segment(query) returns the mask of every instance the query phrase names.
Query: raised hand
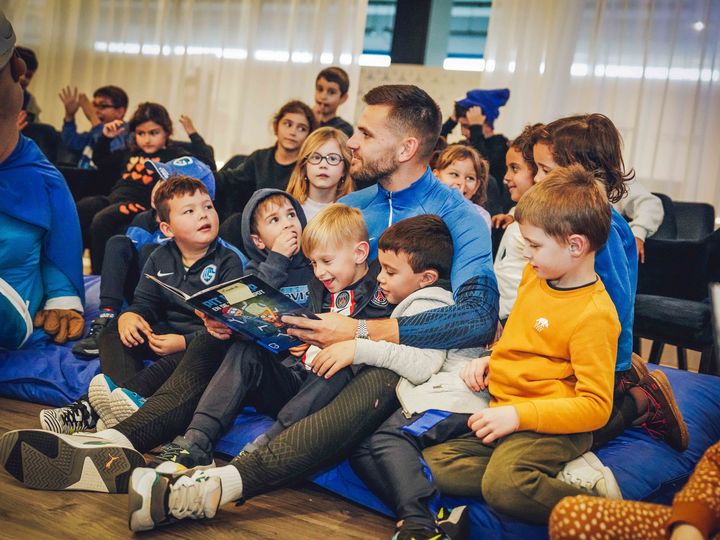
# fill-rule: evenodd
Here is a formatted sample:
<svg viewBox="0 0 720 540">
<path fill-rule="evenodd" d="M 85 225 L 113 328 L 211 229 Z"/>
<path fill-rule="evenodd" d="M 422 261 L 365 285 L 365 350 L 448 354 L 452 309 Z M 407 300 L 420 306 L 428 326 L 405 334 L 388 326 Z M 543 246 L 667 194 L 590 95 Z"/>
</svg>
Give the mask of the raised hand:
<svg viewBox="0 0 720 540">
<path fill-rule="evenodd" d="M 116 120 L 104 124 L 103 129 L 103 135 L 108 138 L 114 138 L 123 133 L 126 129 L 122 120 Z"/>
<path fill-rule="evenodd" d="M 60 90 L 59 96 L 65 108 L 65 121 L 72 121 L 80 105 L 79 95 L 77 87 L 72 87 L 68 86 Z"/>
<path fill-rule="evenodd" d="M 179 119 L 180 122 L 186 132 L 188 136 L 197 133 L 196 129 L 191 118 L 185 115 L 181 115 Z"/>
</svg>

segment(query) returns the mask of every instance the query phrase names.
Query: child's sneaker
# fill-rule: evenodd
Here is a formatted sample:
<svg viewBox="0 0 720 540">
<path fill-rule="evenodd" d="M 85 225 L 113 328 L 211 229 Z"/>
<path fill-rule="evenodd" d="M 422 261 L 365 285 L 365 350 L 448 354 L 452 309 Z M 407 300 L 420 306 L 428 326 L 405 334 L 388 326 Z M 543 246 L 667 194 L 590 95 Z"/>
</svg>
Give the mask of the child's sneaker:
<svg viewBox="0 0 720 540">
<path fill-rule="evenodd" d="M 665 440 L 668 444 L 678 452 L 682 452 L 687 449 L 689 441 L 688 431 L 677 404 L 669 382 L 665 374 L 659 370 L 655 370 L 642 379 L 638 385 L 646 394 L 649 401 L 647 415 L 647 419 L 641 424 L 653 438 Z"/>
<path fill-rule="evenodd" d="M 122 422 L 133 414 L 145 403 L 146 399 L 138 394 L 125 388 L 118 387 L 111 392 L 110 399 L 110 407 L 114 416 L 118 422 Z"/>
<path fill-rule="evenodd" d="M 84 400 L 80 400 L 63 407 L 50 409 L 44 409 L 40 411 L 39 416 L 41 426 L 43 430 L 61 434 L 72 434 L 78 432 L 88 431 L 95 427 L 98 417 L 88 402 Z"/>
<path fill-rule="evenodd" d="M 204 470 L 188 471 L 183 474 L 160 474 L 156 469 L 140 468 L 133 471 L 128 488 L 129 495 L 128 499 L 129 527 L 134 532 L 150 530 L 158 526 L 166 525 L 184 519 L 209 519 L 215 517 L 221 500 L 222 490 L 220 478 L 207 476 Z"/>
<path fill-rule="evenodd" d="M 89 434 L 64 435 L 40 430 L 18 430 L 5 433 L 0 439 L 0 464 L 19 481 L 30 488 L 49 490 L 83 490 L 110 493 L 126 492 L 131 470 L 145 465 L 143 455 L 133 449 L 124 447 L 97 436 Z"/>
<path fill-rule="evenodd" d="M 88 399 L 92 408 L 96 411 L 99 417 L 103 422 L 106 428 L 112 428 L 119 423 L 119 422 L 112 410 L 110 401 L 111 399 L 111 394 L 117 387 L 107 375 L 102 374 L 98 374 L 91 380 L 88 390 Z"/>
<path fill-rule="evenodd" d="M 440 508 L 436 517 L 436 524 L 439 530 L 445 534 L 451 540 L 466 540 L 469 536 L 469 511 L 466 505 L 456 507 L 449 511 L 445 508 Z"/>
<path fill-rule="evenodd" d="M 593 495 L 611 499 L 622 500 L 622 493 L 611 470 L 603 464 L 595 454 L 591 452 L 587 452 L 578 458 L 567 463 L 561 471 L 557 474 L 557 479 L 583 490 Z"/>
<path fill-rule="evenodd" d="M 159 453 L 155 458 L 160 462 L 156 469 L 160 472 L 175 472 L 179 470 L 177 464 L 187 469 L 198 467 L 212 466 L 214 463 L 213 457 L 206 452 L 196 444 L 182 436 L 178 436 L 172 442 L 162 446 Z"/>
<path fill-rule="evenodd" d="M 398 528 L 392 538 L 392 540 L 450 540 L 443 532 L 436 528 L 425 527 L 405 520 L 403 524 Z"/>
<path fill-rule="evenodd" d="M 104 312 L 91 323 L 90 329 L 86 337 L 77 342 L 72 349 L 72 353 L 76 356 L 82 358 L 93 358 L 99 356 L 99 336 L 102 331 L 116 316 L 114 312 Z"/>
</svg>

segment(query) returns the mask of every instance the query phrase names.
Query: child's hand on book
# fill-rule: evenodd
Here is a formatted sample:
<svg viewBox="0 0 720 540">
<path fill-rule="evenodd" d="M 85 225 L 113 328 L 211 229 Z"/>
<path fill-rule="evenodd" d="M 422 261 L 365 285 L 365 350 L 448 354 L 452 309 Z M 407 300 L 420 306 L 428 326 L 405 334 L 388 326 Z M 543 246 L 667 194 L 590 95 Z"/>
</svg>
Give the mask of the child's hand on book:
<svg viewBox="0 0 720 540">
<path fill-rule="evenodd" d="M 118 329 L 121 340 L 124 345 L 131 348 L 140 345 L 145 342 L 143 335 L 148 336 L 152 334 L 152 329 L 147 321 L 141 316 L 132 312 L 125 312 L 118 318 Z"/>
<path fill-rule="evenodd" d="M 195 314 L 202 319 L 206 329 L 210 335 L 217 339 L 224 340 L 230 339 L 233 331 L 228 327 L 220 322 L 210 318 L 204 313 L 198 310 L 195 310 Z"/>
<path fill-rule="evenodd" d="M 186 348 L 186 342 L 184 336 L 177 334 L 156 334 L 152 333 L 148 335 L 148 344 L 153 351 L 160 356 L 166 356 L 178 352 L 184 351 Z"/>
<path fill-rule="evenodd" d="M 331 345 L 320 351 L 314 359 L 312 364 L 313 372 L 328 379 L 340 370 L 352 364 L 355 355 L 356 343 L 354 339 L 352 340 L 342 341 Z"/>
<path fill-rule="evenodd" d="M 484 390 L 488 386 L 489 378 L 489 356 L 476 358 L 469 361 L 464 365 L 460 371 L 460 377 L 470 389 L 476 392 Z"/>
<path fill-rule="evenodd" d="M 468 421 L 468 426 L 483 443 L 488 444 L 500 438 L 510 434 L 516 431 L 519 425 L 519 417 L 514 406 L 499 406 L 501 407 L 486 408 L 472 415 Z"/>
</svg>

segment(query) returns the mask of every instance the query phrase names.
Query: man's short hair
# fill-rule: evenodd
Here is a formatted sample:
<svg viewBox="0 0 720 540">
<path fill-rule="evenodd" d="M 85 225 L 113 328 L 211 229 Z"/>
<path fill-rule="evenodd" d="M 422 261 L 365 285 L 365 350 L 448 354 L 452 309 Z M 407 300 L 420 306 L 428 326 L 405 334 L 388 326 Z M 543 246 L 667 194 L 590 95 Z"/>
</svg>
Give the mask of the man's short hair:
<svg viewBox="0 0 720 540">
<path fill-rule="evenodd" d="M 111 101 L 111 102 L 115 108 L 123 108 L 127 109 L 128 105 L 128 96 L 124 90 L 116 86 L 108 85 L 96 89 L 93 95 L 95 97 L 104 97 Z"/>
<path fill-rule="evenodd" d="M 439 278 L 450 279 L 453 256 L 454 255 L 452 238 L 448 228 L 441 218 L 436 215 L 424 214 L 402 220 L 394 224 L 383 232 L 378 241 L 378 250 L 407 254 L 409 262 L 413 272 L 418 273 L 428 270 L 437 270 Z"/>
<path fill-rule="evenodd" d="M 254 206 L 250 220 L 250 230 L 251 234 L 258 235 L 258 226 L 260 211 L 265 209 L 271 206 L 275 206 L 279 207 L 286 203 L 290 203 L 294 208 L 290 195 L 282 193 L 275 193 L 263 199 Z"/>
<path fill-rule="evenodd" d="M 315 82 L 322 78 L 329 82 L 337 84 L 340 90 L 342 96 L 346 95 L 349 89 L 350 83 L 349 77 L 346 71 L 339 67 L 334 66 L 321 70 L 318 74 Z"/>
<path fill-rule="evenodd" d="M 170 212 L 169 203 L 171 199 L 185 195 L 192 195 L 199 191 L 204 194 L 209 194 L 207 188 L 204 183 L 197 179 L 188 176 L 180 175 L 175 175 L 162 182 L 155 192 L 153 202 L 160 220 L 164 222 L 169 222 L 169 214 Z"/>
<path fill-rule="evenodd" d="M 405 136 L 412 135 L 419 140 L 418 156 L 423 159 L 429 160 L 439 137 L 441 125 L 441 113 L 437 104 L 425 91 L 414 85 L 383 85 L 372 89 L 362 98 L 367 105 L 382 105 L 390 107 L 389 122 L 394 129 Z"/>
<path fill-rule="evenodd" d="M 611 223 L 611 207 L 601 180 L 593 173 L 585 170 L 582 166 L 575 164 L 570 166 L 557 168 L 550 172 L 540 183 L 535 185 L 523 195 L 516 207 L 515 218 L 520 224 L 527 223 L 542 229 L 546 234 L 563 243 L 573 234 L 579 234 L 587 237 L 592 251 L 598 251 L 607 241 Z"/>
<path fill-rule="evenodd" d="M 367 228 L 361 211 L 341 203 L 336 203 L 328 206 L 315 216 L 308 224 L 303 232 L 301 244 L 303 252 L 308 258 L 315 250 L 325 248 L 330 249 L 341 246 L 347 243 L 368 242 L 369 238 Z"/>
</svg>

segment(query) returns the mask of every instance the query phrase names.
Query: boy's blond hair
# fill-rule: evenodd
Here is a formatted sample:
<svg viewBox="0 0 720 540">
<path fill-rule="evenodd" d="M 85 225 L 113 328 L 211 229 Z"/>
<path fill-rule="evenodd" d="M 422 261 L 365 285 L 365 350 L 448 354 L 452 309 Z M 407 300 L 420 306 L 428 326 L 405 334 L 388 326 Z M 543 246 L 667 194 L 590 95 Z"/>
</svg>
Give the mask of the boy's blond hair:
<svg viewBox="0 0 720 540">
<path fill-rule="evenodd" d="M 337 247 L 350 242 L 368 242 L 368 231 L 361 211 L 341 203 L 336 203 L 328 206 L 315 216 L 308 224 L 303 232 L 301 243 L 303 252 L 307 258 L 319 248 L 328 248 Z"/>
<path fill-rule="evenodd" d="M 515 211 L 515 218 L 520 224 L 527 223 L 537 227 L 561 243 L 565 243 L 570 235 L 575 234 L 585 235 L 592 251 L 598 251 L 607 241 L 611 223 L 611 207 L 603 185 L 596 175 L 587 171 L 579 164 L 554 169 L 538 184 L 534 186 L 520 199 Z"/>
</svg>

